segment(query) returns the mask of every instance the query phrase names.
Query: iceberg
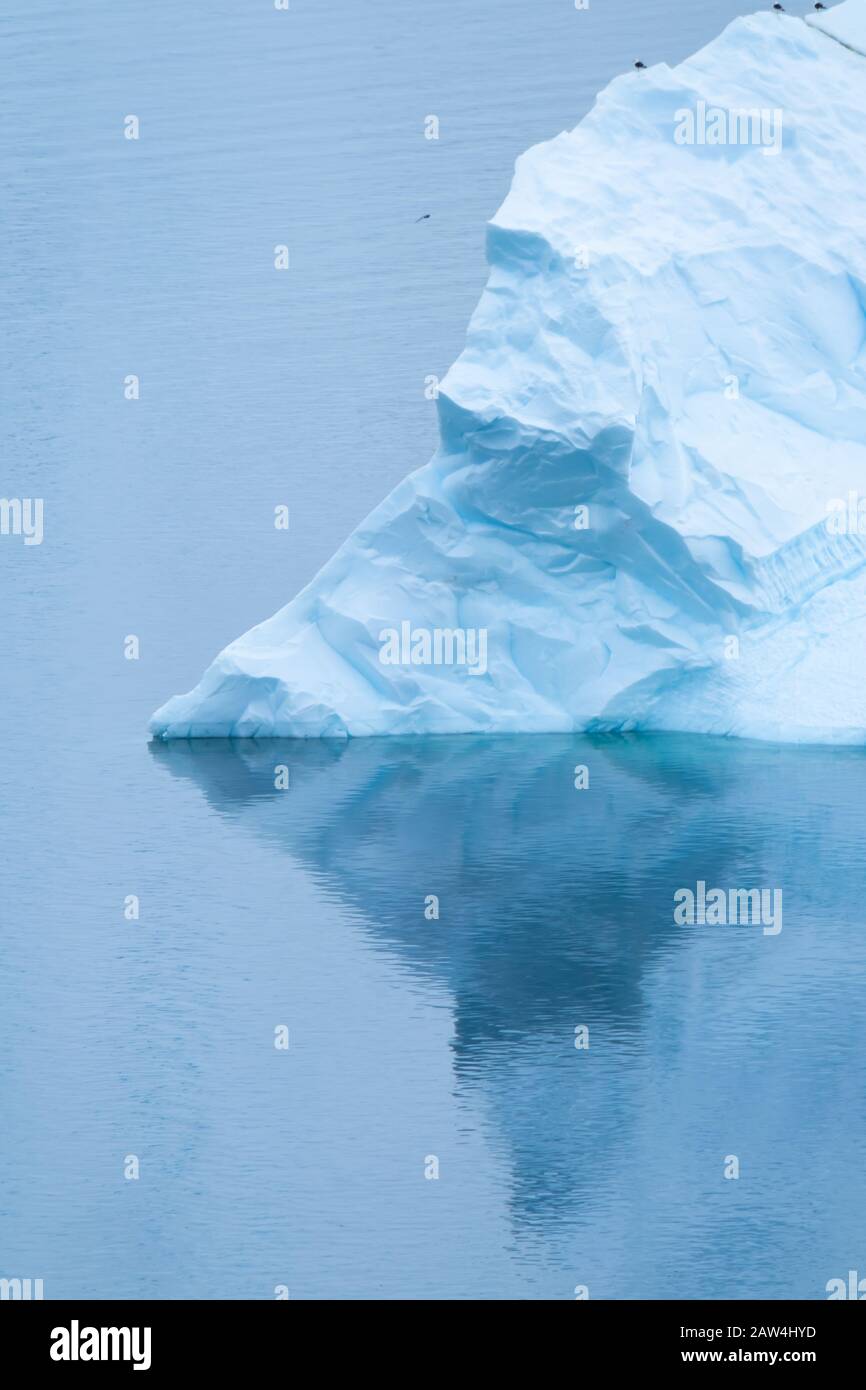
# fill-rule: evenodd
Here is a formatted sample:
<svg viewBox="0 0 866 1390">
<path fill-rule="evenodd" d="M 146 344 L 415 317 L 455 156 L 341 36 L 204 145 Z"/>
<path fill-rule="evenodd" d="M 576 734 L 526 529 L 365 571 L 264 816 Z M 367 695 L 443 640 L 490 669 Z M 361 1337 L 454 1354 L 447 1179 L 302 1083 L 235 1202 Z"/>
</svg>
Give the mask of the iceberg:
<svg viewBox="0 0 866 1390">
<path fill-rule="evenodd" d="M 677 731 L 793 742 L 866 743 L 866 0 L 849 1 L 807 19 L 769 12 L 738 19 L 709 45 L 674 69 L 662 64 L 612 80 L 581 124 L 519 157 L 511 190 L 488 227 L 489 280 L 469 325 L 465 348 L 440 385 L 438 452 L 379 504 L 296 599 L 221 651 L 192 692 L 171 698 L 151 719 L 155 738 L 298 737 L 542 732 Z"/>
</svg>

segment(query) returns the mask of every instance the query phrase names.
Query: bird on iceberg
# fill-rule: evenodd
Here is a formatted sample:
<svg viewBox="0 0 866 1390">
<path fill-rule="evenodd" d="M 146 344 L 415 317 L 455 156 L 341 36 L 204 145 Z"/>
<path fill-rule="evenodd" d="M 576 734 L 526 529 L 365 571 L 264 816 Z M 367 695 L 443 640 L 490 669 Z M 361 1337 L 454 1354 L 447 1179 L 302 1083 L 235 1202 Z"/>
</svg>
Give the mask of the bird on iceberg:
<svg viewBox="0 0 866 1390">
<path fill-rule="evenodd" d="M 818 0 L 818 1 L 814 6 L 815 10 L 820 11 L 826 9 L 826 6 Z"/>
<path fill-rule="evenodd" d="M 774 11 L 784 13 L 784 6 L 779 3 L 774 3 L 773 8 Z"/>
<path fill-rule="evenodd" d="M 643 70 L 646 69 L 646 64 L 639 60 L 634 63 L 634 67 L 639 70 Z"/>
</svg>

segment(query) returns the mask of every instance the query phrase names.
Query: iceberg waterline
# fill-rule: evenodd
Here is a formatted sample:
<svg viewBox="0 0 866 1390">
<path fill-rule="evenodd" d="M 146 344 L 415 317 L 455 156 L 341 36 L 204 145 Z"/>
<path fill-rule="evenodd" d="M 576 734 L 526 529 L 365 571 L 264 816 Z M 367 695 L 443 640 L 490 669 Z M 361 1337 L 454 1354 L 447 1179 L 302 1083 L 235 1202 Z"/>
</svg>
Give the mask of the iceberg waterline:
<svg viewBox="0 0 866 1390">
<path fill-rule="evenodd" d="M 866 529 L 852 522 L 866 477 L 866 0 L 849 1 L 811 20 L 766 13 L 735 21 L 715 41 L 675 69 L 662 65 L 614 79 L 576 129 L 530 150 L 518 160 L 510 193 L 488 228 L 489 281 L 469 326 L 465 350 L 439 387 L 440 446 L 430 463 L 405 479 L 364 521 L 297 599 L 221 651 L 193 691 L 168 701 L 152 718 L 152 733 L 161 738 L 630 730 L 698 732 L 791 741 L 866 742 Z M 485 664 L 460 659 L 460 645 L 479 651 L 483 633 Z"/>
</svg>

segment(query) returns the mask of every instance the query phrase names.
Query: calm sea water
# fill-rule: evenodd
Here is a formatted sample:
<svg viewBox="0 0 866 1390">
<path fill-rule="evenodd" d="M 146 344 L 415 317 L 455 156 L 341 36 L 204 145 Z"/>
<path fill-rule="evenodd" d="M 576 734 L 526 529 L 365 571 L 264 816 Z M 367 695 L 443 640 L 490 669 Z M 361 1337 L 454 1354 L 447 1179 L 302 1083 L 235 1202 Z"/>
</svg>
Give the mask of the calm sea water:
<svg viewBox="0 0 866 1390">
<path fill-rule="evenodd" d="M 282 1283 L 294 1297 L 572 1297 L 580 1284 L 594 1297 L 823 1297 L 827 1279 L 866 1269 L 863 841 L 866 759 L 858 750 L 788 750 L 696 740 L 454 739 L 307 745 L 148 745 L 146 718 L 169 694 L 191 686 L 218 648 L 289 599 L 387 489 L 433 452 L 436 423 L 423 381 L 455 358 L 484 279 L 483 226 L 506 192 L 515 155 L 580 119 L 597 89 L 634 59 L 678 61 L 751 5 L 601 0 L 579 13 L 568 0 L 294 1 L 288 15 L 267 4 L 8 0 L 0 18 L 2 496 L 45 498 L 44 543 L 0 537 L 0 644 L 6 737 L 0 769 L 0 1277 L 44 1278 L 46 1296 L 271 1298 Z M 698 882 L 782 888 L 784 929 L 675 926 L 672 893 Z M 290 246 L 291 271 L 273 271 L 273 247 Z M 277 503 L 292 508 L 288 534 L 271 524 Z M 440 141 L 422 138 L 426 115 L 439 115 Z M 140 376 L 140 400 L 123 399 L 127 375 Z M 141 120 L 140 140 L 122 138 L 128 114 Z M 123 916 L 128 895 L 140 898 L 139 921 Z M 128 636 L 139 638 L 140 660 L 123 659 Z M 274 767 L 285 764 L 291 786 L 275 790 Z M 589 788 L 574 789 L 575 766 L 589 768 Z"/>
</svg>

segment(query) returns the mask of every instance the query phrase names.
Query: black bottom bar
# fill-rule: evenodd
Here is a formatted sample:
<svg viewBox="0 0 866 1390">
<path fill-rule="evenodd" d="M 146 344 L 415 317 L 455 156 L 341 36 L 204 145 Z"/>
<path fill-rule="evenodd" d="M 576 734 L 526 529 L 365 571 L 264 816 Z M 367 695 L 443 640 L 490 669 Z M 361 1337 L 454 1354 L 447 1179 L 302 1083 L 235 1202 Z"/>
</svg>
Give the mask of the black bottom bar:
<svg viewBox="0 0 866 1390">
<path fill-rule="evenodd" d="M 360 1362 L 373 1353 L 366 1335 L 376 1327 L 357 1325 L 353 1300 L 323 1305 L 298 1300 L 281 1302 L 0 1302 L 0 1330 L 3 1368 L 16 1363 L 19 1375 L 46 1371 L 62 1377 L 82 1373 L 92 1377 L 101 1369 L 156 1378 L 185 1372 L 221 1375 L 271 1364 L 290 1373 L 298 1351 L 305 1348 L 321 1361 L 331 1358 L 333 1346 L 356 1349 Z M 611 1371 L 637 1369 L 644 1373 L 711 1365 L 775 1367 L 801 1364 L 826 1374 L 840 1369 L 856 1375 L 866 1322 L 859 1311 L 836 1302 L 585 1302 L 548 1307 L 545 1325 L 554 1336 L 562 1329 L 584 1367 L 590 1355 Z M 411 1335 L 405 1319 L 431 1320 L 424 1336 L 424 1371 L 434 1367 L 437 1346 L 450 1364 L 454 1350 L 442 1336 L 441 1303 L 431 1305 L 399 1303 L 402 1328 Z M 476 1336 L 498 1304 L 493 1301 L 474 1305 L 473 1321 L 462 1330 Z M 504 1351 L 513 1344 L 514 1310 L 500 1342 Z M 367 1320 L 386 1304 L 364 1304 Z M 468 1305 L 454 1302 L 452 1317 L 459 1320 Z"/>
</svg>

